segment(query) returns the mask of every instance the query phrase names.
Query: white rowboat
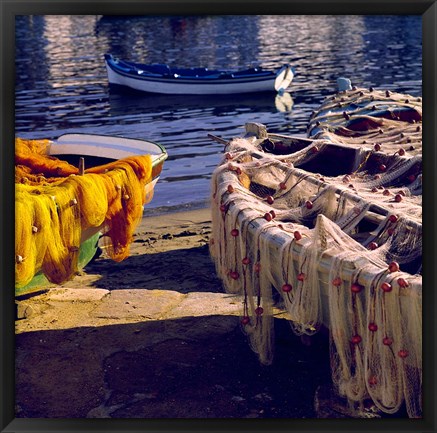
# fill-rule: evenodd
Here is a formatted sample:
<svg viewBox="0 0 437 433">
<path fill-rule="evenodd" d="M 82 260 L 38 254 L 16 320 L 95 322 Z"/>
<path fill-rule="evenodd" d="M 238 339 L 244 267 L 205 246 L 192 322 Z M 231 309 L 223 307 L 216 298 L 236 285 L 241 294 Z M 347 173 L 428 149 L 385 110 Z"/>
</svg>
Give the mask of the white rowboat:
<svg viewBox="0 0 437 433">
<path fill-rule="evenodd" d="M 294 69 L 288 65 L 284 65 L 276 72 L 255 68 L 239 71 L 211 70 L 207 68 L 191 68 L 187 69 L 173 68 L 163 64 L 146 65 L 118 59 L 109 54 L 105 54 L 105 61 L 109 84 L 125 86 L 139 91 L 168 94 L 195 94 L 199 95 L 214 94 L 233 94 L 270 91 L 283 92 L 290 84 L 294 76 Z"/>
</svg>

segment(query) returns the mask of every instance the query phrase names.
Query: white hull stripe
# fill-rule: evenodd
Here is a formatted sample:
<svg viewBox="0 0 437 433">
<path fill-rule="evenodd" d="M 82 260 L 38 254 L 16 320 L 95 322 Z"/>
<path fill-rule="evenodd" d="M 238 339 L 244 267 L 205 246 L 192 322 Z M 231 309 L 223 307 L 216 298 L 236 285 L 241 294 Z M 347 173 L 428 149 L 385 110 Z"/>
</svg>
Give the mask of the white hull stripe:
<svg viewBox="0 0 437 433">
<path fill-rule="evenodd" d="M 276 76 L 277 75 L 272 73 L 267 76 L 248 77 L 222 78 L 188 78 L 160 77 L 144 76 L 126 72 L 115 68 L 112 65 L 108 64 L 108 66 L 114 74 L 125 77 L 129 79 L 148 82 L 158 82 L 168 84 L 176 84 L 203 85 L 216 85 L 231 84 L 252 83 L 269 82 L 274 83 Z M 113 79 L 113 76 L 109 77 Z"/>
<path fill-rule="evenodd" d="M 206 68 L 172 69 L 165 65 L 144 65 L 119 60 L 108 54 L 104 56 L 109 84 L 119 85 L 146 92 L 166 94 L 196 94 L 200 95 L 215 94 L 225 94 L 273 91 L 283 91 L 290 85 L 294 75 L 294 70 L 287 64 L 277 71 L 252 70 L 240 71 L 206 70 Z"/>
</svg>

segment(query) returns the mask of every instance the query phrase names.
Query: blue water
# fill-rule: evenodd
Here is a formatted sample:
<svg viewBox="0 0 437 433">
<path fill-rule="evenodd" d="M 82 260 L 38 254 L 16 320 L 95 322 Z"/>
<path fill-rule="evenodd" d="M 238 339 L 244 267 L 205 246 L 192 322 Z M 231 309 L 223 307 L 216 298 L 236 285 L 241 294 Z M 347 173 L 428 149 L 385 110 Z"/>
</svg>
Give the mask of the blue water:
<svg viewBox="0 0 437 433">
<path fill-rule="evenodd" d="M 422 95 L 422 29 L 420 16 L 283 16 L 113 17 L 89 16 L 20 16 L 16 20 L 16 135 L 26 138 L 55 138 L 64 133 L 77 132 L 117 135 L 133 138 L 143 138 L 162 143 L 169 154 L 152 202 L 146 207 L 146 213 L 204 206 L 208 201 L 211 174 L 220 159 L 223 147 L 206 136 L 210 133 L 229 139 L 243 133 L 245 122 L 263 122 L 271 132 L 304 135 L 311 111 L 318 107 L 324 97 L 335 92 L 337 76 L 348 76 L 356 86 L 381 88 L 418 95 Z M 241 68 L 257 65 L 274 70 L 284 63 L 291 63 L 296 71 L 295 79 L 285 95 L 264 94 L 196 97 L 141 94 L 109 89 L 103 57 L 107 51 L 121 58 L 147 63 L 166 63 L 180 67 L 202 66 L 213 68 Z"/>
</svg>

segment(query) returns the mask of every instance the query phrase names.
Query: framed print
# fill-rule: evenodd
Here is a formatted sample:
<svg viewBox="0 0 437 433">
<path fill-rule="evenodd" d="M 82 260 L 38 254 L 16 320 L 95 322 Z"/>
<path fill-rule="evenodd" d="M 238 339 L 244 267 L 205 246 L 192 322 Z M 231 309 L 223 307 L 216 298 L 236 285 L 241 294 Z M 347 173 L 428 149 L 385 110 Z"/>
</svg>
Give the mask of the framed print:
<svg viewBox="0 0 437 433">
<path fill-rule="evenodd" d="M 435 189 L 436 89 L 435 85 L 436 9 L 435 1 L 380 1 L 237 2 L 106 1 L 82 2 L 1 0 L 1 151 L 2 176 L 0 273 L 2 281 L 1 431 L 368 431 L 434 431 L 434 349 Z"/>
</svg>

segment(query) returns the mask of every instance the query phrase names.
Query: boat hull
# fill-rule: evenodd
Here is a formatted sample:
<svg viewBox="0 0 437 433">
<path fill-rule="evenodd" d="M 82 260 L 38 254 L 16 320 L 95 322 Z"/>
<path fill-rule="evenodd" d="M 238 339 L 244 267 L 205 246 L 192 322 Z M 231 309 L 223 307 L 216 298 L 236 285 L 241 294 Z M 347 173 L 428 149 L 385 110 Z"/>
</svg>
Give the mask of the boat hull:
<svg viewBox="0 0 437 433">
<path fill-rule="evenodd" d="M 211 199 L 212 207 L 212 237 L 210 252 L 227 292 L 242 295 L 241 324 L 261 362 L 269 365 L 273 358 L 274 319 L 278 313 L 289 320 L 296 335 L 311 336 L 323 327 L 329 331 L 332 378 L 337 391 L 358 411 L 366 404 L 373 404 L 382 413 L 395 414 L 405 405 L 409 418 L 420 418 L 422 414 L 422 221 L 422 151 L 421 98 L 364 89 L 351 89 L 326 101 L 310 121 L 309 138 L 270 134 L 261 124 L 246 124 L 246 136 L 224 143 L 226 154 L 213 174 Z"/>
<path fill-rule="evenodd" d="M 151 195 L 158 180 L 168 153 L 160 144 L 144 140 L 126 138 L 93 134 L 64 134 L 55 141 L 51 141 L 46 151 L 48 155 L 63 159 L 71 157 L 78 161 L 82 156 L 87 164 L 92 158 L 94 166 L 109 161 L 113 161 L 136 155 L 150 154 L 152 158 L 152 180 L 145 187 L 146 197 Z M 78 269 L 82 269 L 97 255 L 102 227 L 90 227 L 82 232 L 78 260 Z M 38 271 L 26 286 L 15 286 L 15 295 L 19 296 L 31 293 L 47 287 L 51 284 L 42 272 Z"/>
<path fill-rule="evenodd" d="M 295 241 L 294 230 L 311 233 L 316 231 L 317 223 L 312 215 L 311 230 L 302 225 L 294 229 L 281 219 L 287 211 L 283 204 L 277 205 L 275 200 L 272 205 L 266 201 L 267 191 L 273 186 L 269 184 L 258 186 L 258 192 L 254 191 L 252 186 L 245 185 L 244 164 L 257 161 L 269 162 L 274 169 L 280 166 L 282 171 L 287 173 L 290 190 L 301 188 L 308 196 L 322 190 L 327 186 L 327 180 L 319 175 L 291 165 L 284 156 L 265 153 L 261 151 L 245 151 L 237 140 L 231 142 L 225 147 L 229 160 L 225 159 L 213 174 L 213 185 L 211 201 L 214 234 L 217 238 L 210 248 L 211 254 L 216 263 L 227 259 L 227 250 L 218 245 L 217 241 L 221 233 L 225 233 L 226 239 L 223 244 L 242 243 L 234 250 L 241 254 L 243 250 L 249 255 L 251 247 L 257 248 L 264 244 L 263 252 L 269 257 L 264 260 L 272 265 L 268 277 L 273 288 L 281 292 L 283 273 L 277 266 L 278 262 L 284 262 L 280 258 L 284 253 L 285 246 L 293 244 L 289 252 L 290 266 L 294 267 L 297 275 L 303 249 L 309 244 L 306 240 Z M 350 281 L 359 268 L 362 268 L 356 281 L 364 285 L 389 265 L 382 262 L 374 262 L 365 255 L 370 241 L 364 242 L 362 256 L 357 260 L 350 259 L 350 265 L 343 268 L 339 276 L 344 281 Z M 329 283 L 329 275 L 335 256 L 334 252 L 325 252 L 317 267 L 318 281 L 321 299 L 320 324 L 328 328 L 331 322 L 328 299 L 332 288 Z M 254 266 L 253 259 L 249 265 L 241 265 L 242 256 L 235 260 L 234 268 L 239 270 L 240 280 L 236 280 L 229 274 L 229 267 L 218 266 L 217 271 L 227 289 L 232 292 L 241 289 L 241 276 Z M 400 289 L 400 298 L 406 307 L 412 299 L 422 298 L 422 275 L 405 272 L 402 276 L 408 281 L 408 288 Z M 367 220 L 379 225 L 390 213 L 389 208 L 375 202 L 369 205 Z M 362 198 L 345 185 L 340 185 L 335 190 L 338 202 L 341 195 L 357 206 L 362 206 Z M 253 133 L 258 137 L 267 131 L 260 124 L 246 124 L 246 131 L 249 131 L 249 141 L 254 138 Z M 311 154 L 311 147 L 315 140 L 289 137 L 293 147 L 304 146 Z M 422 233 L 422 222 L 411 215 L 408 228 L 413 232 Z M 340 152 L 345 150 L 342 145 L 331 143 L 326 147 Z M 342 155 L 355 163 L 357 159 L 355 152 Z M 265 215 L 272 209 L 277 214 L 276 219 L 266 219 Z M 285 316 L 292 321 L 302 320 L 286 311 Z M 284 142 L 287 137 L 273 134 L 268 135 Z M 240 232 L 234 237 L 231 232 L 236 226 Z M 362 300 L 365 311 L 367 299 L 363 296 Z M 345 163 L 355 170 L 356 166 Z M 264 197 L 256 195 L 261 191 Z M 332 222 L 340 223 L 341 218 Z M 290 182 L 294 178 L 297 183 Z M 255 196 L 257 203 L 253 205 Z M 239 165 L 243 173 L 238 170 Z M 260 182 L 264 178 L 260 175 Z"/>
<path fill-rule="evenodd" d="M 291 67 L 287 65 L 280 69 L 279 73 L 265 73 L 259 76 L 245 76 L 229 78 L 206 78 L 204 77 L 196 78 L 153 76 L 141 74 L 138 68 L 127 69 L 119 67 L 112 57 L 105 60 L 109 84 L 124 86 L 143 92 L 180 95 L 185 94 L 199 95 L 216 94 L 227 94 L 283 91 L 288 87 L 293 78 L 293 71 Z"/>
<path fill-rule="evenodd" d="M 96 232 L 88 237 L 81 243 L 79 251 L 78 265 L 78 269 L 82 269 L 91 262 L 91 261 L 98 253 L 100 233 Z M 15 296 L 19 296 L 29 294 L 38 291 L 47 287 L 51 284 L 47 278 L 42 272 L 38 272 L 28 284 L 22 287 L 16 287 L 15 292 Z"/>
</svg>

